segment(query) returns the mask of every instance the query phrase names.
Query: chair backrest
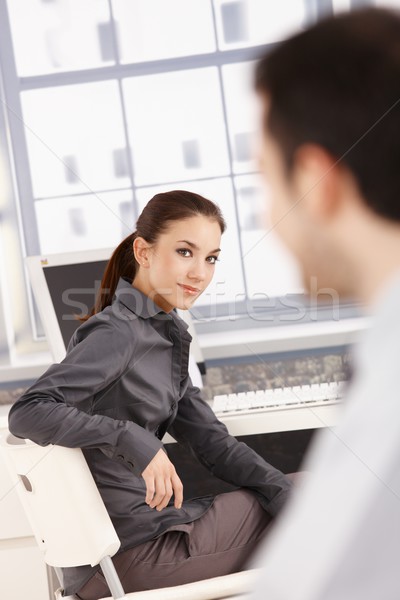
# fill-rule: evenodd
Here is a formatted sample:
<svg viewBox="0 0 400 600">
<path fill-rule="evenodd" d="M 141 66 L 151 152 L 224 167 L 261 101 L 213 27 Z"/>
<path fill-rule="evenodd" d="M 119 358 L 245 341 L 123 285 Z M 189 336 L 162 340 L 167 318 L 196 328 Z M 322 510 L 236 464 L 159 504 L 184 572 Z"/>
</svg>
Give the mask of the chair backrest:
<svg viewBox="0 0 400 600">
<path fill-rule="evenodd" d="M 81 450 L 49 445 L 45 447 L 39 446 L 28 440 L 21 440 L 10 435 L 1 440 L 0 450 L 9 469 L 13 483 L 16 487 L 39 546 L 44 550 L 46 564 L 56 567 L 65 567 L 89 564 L 93 566 L 97 564 L 106 556 L 113 556 L 121 545 Z"/>
</svg>

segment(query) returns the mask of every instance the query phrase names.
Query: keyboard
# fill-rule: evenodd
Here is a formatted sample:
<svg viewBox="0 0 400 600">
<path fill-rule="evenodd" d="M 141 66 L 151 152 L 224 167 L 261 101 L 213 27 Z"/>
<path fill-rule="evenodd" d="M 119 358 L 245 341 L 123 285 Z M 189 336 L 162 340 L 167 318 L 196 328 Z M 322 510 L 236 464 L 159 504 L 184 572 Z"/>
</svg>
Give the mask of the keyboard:
<svg viewBox="0 0 400 600">
<path fill-rule="evenodd" d="M 341 401 L 344 382 L 334 382 L 263 390 L 223 395 L 217 395 L 211 400 L 207 401 L 220 421 L 225 424 L 230 434 L 234 436 L 242 436 L 308 429 L 315 429 L 335 426 L 337 422 Z M 167 433 L 163 442 L 170 443 L 176 441 Z"/>
<path fill-rule="evenodd" d="M 266 410 L 288 408 L 292 406 L 305 405 L 316 405 L 321 403 L 334 402 L 340 402 L 342 395 L 341 391 L 343 386 L 343 382 L 328 383 L 278 388 L 229 394 L 225 395 L 218 395 L 214 397 L 212 407 L 217 416 L 240 413 L 252 413 L 257 411 L 262 412 Z"/>
</svg>

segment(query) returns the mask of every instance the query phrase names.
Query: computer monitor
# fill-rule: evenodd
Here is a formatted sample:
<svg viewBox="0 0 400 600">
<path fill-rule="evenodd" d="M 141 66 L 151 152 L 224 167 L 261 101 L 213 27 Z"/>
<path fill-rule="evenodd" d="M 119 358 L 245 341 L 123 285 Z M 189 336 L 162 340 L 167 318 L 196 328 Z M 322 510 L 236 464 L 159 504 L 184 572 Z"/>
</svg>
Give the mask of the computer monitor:
<svg viewBox="0 0 400 600">
<path fill-rule="evenodd" d="M 68 344 L 74 332 L 81 323 L 77 317 L 87 314 L 94 304 L 106 264 L 112 253 L 113 249 L 96 250 L 27 257 L 26 262 L 30 281 L 51 353 L 55 362 L 60 362 L 65 356 Z M 188 323 L 192 339 L 189 369 L 193 384 L 202 386 L 200 373 L 204 368 L 204 360 L 194 327 L 188 311 L 178 311 L 180 316 Z"/>
</svg>

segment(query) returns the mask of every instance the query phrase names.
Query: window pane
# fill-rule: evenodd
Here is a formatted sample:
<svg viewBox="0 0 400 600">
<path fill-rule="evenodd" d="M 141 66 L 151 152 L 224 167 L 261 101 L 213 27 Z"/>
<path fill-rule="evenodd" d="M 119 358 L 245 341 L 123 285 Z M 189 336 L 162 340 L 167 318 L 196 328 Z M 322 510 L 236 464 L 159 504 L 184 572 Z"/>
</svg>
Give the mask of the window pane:
<svg viewBox="0 0 400 600">
<path fill-rule="evenodd" d="M 388 8 L 400 10 L 400 0 L 369 0 L 371 1 L 367 3 L 383 8 Z"/>
<path fill-rule="evenodd" d="M 301 280 L 297 265 L 276 234 L 268 229 L 266 216 L 269 202 L 268 193 L 258 176 L 240 176 L 235 178 L 235 184 L 237 191 L 244 265 L 249 297 L 255 299 L 267 296 L 272 297 L 292 293 L 301 293 L 303 289 Z"/>
<path fill-rule="evenodd" d="M 41 200 L 35 202 L 41 253 L 45 254 L 74 251 L 117 246 L 119 242 L 133 231 L 134 225 L 134 216 L 131 192 L 112 192 L 94 195 L 93 194 L 76 197 Z"/>
<path fill-rule="evenodd" d="M 69 70 L 76 70 L 101 66 L 114 63 L 109 9 L 107 0 L 9 0 L 8 4 L 18 75 L 27 76 Z"/>
<path fill-rule="evenodd" d="M 332 4 L 334 13 L 338 13 L 351 10 L 351 1 L 353 0 L 332 0 Z"/>
<path fill-rule="evenodd" d="M 286 0 L 282 2 L 276 2 L 264 0 L 214 0 L 216 12 L 216 20 L 218 36 L 218 45 L 221 50 L 231 48 L 244 47 L 278 41 L 283 39 L 304 25 L 306 18 L 306 0 Z"/>
<path fill-rule="evenodd" d="M 232 152 L 234 172 L 240 173 L 257 170 L 255 151 L 255 133 L 258 127 L 257 117 L 258 111 L 258 103 L 253 87 L 253 78 L 254 62 L 247 62 L 238 64 L 226 65 L 222 69 L 227 111 L 229 133 Z"/>
<path fill-rule="evenodd" d="M 231 302 L 244 299 L 244 288 L 241 267 L 241 261 L 238 236 L 231 180 L 227 178 L 207 181 L 194 181 L 179 185 L 179 189 L 185 189 L 202 195 L 216 203 L 221 209 L 227 224 L 227 231 L 222 235 L 220 259 L 216 266 L 214 279 L 206 290 L 195 304 L 199 306 L 212 306 L 218 303 Z M 161 187 L 143 188 L 136 190 L 136 194 L 140 212 L 148 202 L 156 193 L 178 189 L 176 184 L 169 184 Z"/>
<path fill-rule="evenodd" d="M 130 185 L 127 169 L 126 146 L 120 107 L 120 99 L 117 84 L 111 81 L 98 83 L 78 85 L 27 91 L 21 95 L 29 156 L 35 197 L 45 197 L 98 190 L 126 187 Z"/>
<path fill-rule="evenodd" d="M 203 0 L 146 0 L 113 0 L 113 13 L 117 26 L 121 62 L 126 63 L 162 59 L 187 55 L 191 55 L 215 51 L 215 39 L 212 16 L 211 2 Z"/>
<path fill-rule="evenodd" d="M 351 10 L 363 8 L 371 6 L 376 6 L 386 8 L 391 8 L 400 9 L 400 0 L 332 0 L 333 9 L 334 13 L 346 12 Z"/>
<path fill-rule="evenodd" d="M 229 173 L 229 166 L 226 143 L 226 136 L 217 69 L 212 67 L 190 71 L 183 71 L 128 79 L 123 82 L 127 110 L 128 124 L 133 153 L 135 183 L 139 185 L 221 175 Z"/>
</svg>

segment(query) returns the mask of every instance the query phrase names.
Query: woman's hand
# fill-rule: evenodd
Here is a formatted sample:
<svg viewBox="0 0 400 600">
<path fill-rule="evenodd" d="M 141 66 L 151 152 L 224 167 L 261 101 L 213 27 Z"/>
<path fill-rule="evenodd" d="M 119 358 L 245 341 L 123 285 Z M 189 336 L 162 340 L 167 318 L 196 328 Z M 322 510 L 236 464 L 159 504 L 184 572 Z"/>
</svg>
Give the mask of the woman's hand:
<svg viewBox="0 0 400 600">
<path fill-rule="evenodd" d="M 175 508 L 181 508 L 183 500 L 183 486 L 181 481 L 177 474 L 174 466 L 169 459 L 163 449 L 160 449 L 150 462 L 142 473 L 142 476 L 145 481 L 147 490 L 145 502 L 152 508 L 155 508 L 160 511 L 167 506 L 173 493 L 175 497 L 174 504 Z"/>
</svg>

